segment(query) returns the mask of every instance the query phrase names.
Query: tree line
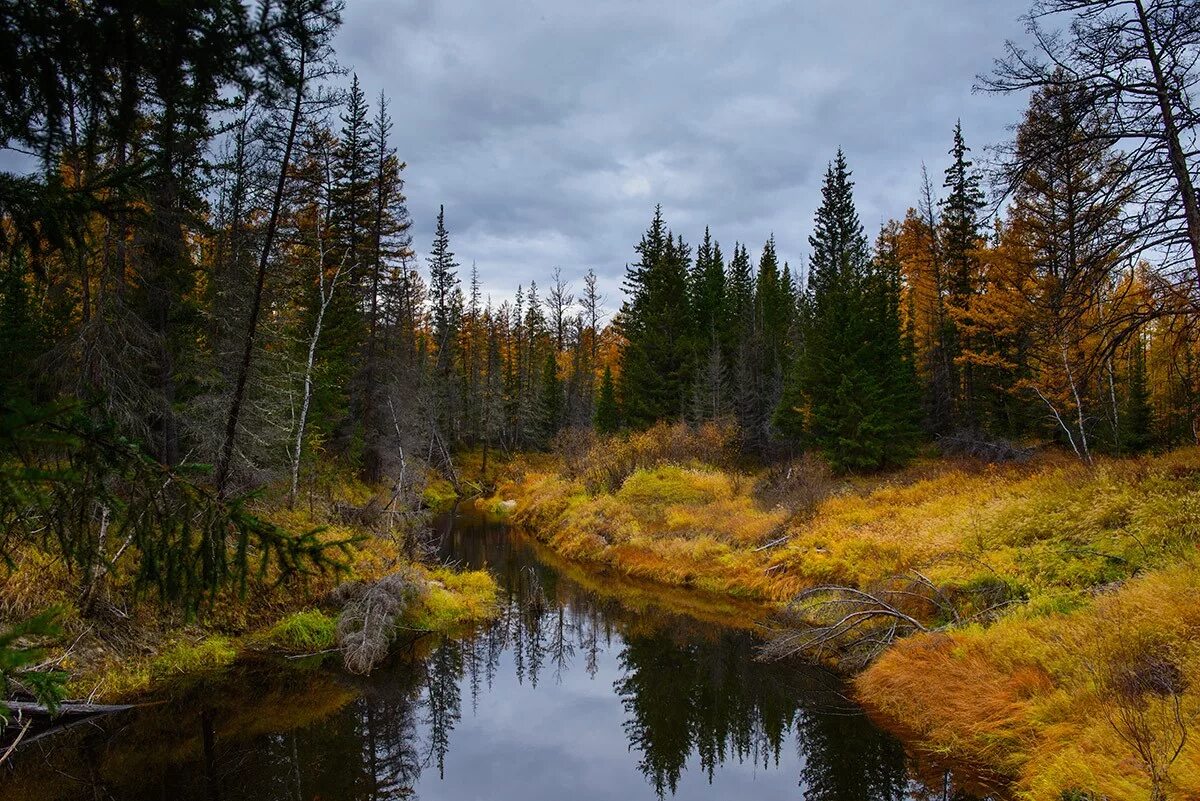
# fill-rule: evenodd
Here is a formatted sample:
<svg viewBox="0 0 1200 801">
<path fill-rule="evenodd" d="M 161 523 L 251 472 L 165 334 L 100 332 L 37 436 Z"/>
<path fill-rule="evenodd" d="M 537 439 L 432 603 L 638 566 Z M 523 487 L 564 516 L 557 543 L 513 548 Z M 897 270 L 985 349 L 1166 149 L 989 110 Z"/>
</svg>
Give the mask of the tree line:
<svg viewBox="0 0 1200 801">
<path fill-rule="evenodd" d="M 851 168 L 841 151 L 829 162 L 803 265 L 780 264 L 773 234 L 753 255 L 745 242 L 725 249 L 710 229 L 689 245 L 657 208 L 625 272 L 624 296 L 610 317 L 593 270 L 574 288 L 556 271 L 498 301 L 483 296 L 477 268 L 465 268 L 450 239 L 454 209 L 442 210 L 424 258 L 412 242 L 402 159 L 391 142 L 393 113 L 386 95 L 371 100 L 331 52 L 341 6 L 328 0 L 290 0 L 249 7 L 236 0 L 181 4 L 10 4 L 0 91 L 3 142 L 34 157 L 40 169 L 0 179 L 0 384 L 6 404 L 79 400 L 164 465 L 207 464 L 219 496 L 282 480 L 294 502 L 304 484 L 336 462 L 370 481 L 410 481 L 428 465 L 455 476 L 454 452 L 468 447 L 490 454 L 548 447 L 563 431 L 639 429 L 661 421 L 735 420 L 747 452 L 769 456 L 811 447 L 848 471 L 903 463 L 926 441 L 952 447 L 999 440 L 1056 440 L 1085 459 L 1195 441 L 1199 393 L 1194 305 L 1200 282 L 1200 219 L 1191 178 L 1196 116 L 1190 101 L 1199 14 L 1191 3 L 1043 0 L 1028 15 L 1034 49 L 1010 48 L 980 85 L 987 90 L 1029 92 L 1029 105 L 1012 138 L 977 167 L 960 125 L 954 128 L 940 190 L 928 176 L 908 214 L 867 235 L 856 213 Z"/>
</svg>

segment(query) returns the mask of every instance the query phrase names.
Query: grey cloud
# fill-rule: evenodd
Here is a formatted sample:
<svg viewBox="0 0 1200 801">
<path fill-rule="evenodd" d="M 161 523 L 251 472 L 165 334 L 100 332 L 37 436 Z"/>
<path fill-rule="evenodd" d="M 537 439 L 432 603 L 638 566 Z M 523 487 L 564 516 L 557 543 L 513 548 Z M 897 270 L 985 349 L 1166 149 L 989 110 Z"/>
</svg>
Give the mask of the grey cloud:
<svg viewBox="0 0 1200 801">
<path fill-rule="evenodd" d="M 583 3 L 549 0 L 523 2 L 350 0 L 338 44 L 340 60 L 357 70 L 370 96 L 382 89 L 393 99 L 399 153 L 408 163 L 408 194 L 418 252 L 428 247 L 438 204 L 445 203 L 455 251 L 464 265 L 476 261 L 486 290 L 496 298 L 508 296 L 517 284 L 545 283 L 555 265 L 573 280 L 594 266 L 614 307 L 624 266 L 658 201 L 674 229 L 694 243 L 708 224 L 727 250 L 736 238 L 756 250 L 773 231 L 782 257 L 801 266 L 825 166 L 841 145 L 855 172 L 860 215 L 869 230 L 915 203 L 923 161 L 939 183 L 952 128 L 958 117 L 978 158 L 986 144 L 1003 140 L 1024 99 L 972 95 L 973 76 L 988 69 L 1007 38 L 1020 38 L 1027 0 L 849 0 Z"/>
</svg>

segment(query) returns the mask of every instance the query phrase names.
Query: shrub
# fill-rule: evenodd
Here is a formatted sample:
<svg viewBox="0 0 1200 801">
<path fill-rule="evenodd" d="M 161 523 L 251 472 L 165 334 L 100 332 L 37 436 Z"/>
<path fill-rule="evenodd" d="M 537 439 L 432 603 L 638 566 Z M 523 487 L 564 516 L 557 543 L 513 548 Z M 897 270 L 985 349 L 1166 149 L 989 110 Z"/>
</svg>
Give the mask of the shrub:
<svg viewBox="0 0 1200 801">
<path fill-rule="evenodd" d="M 586 465 L 579 476 L 590 494 L 617 491 L 635 471 L 667 464 L 682 465 L 704 465 L 721 468 L 730 466 L 736 458 L 737 429 L 735 425 L 725 422 L 707 422 L 693 428 L 684 423 L 669 424 L 660 423 L 644 431 L 599 441 L 587 452 Z"/>
<path fill-rule="evenodd" d="M 771 466 L 755 487 L 755 496 L 765 505 L 772 508 L 782 506 L 792 512 L 795 517 L 806 518 L 812 515 L 819 504 L 832 494 L 838 484 L 827 462 L 815 454 L 805 453 L 798 457 L 777 463 Z"/>
</svg>

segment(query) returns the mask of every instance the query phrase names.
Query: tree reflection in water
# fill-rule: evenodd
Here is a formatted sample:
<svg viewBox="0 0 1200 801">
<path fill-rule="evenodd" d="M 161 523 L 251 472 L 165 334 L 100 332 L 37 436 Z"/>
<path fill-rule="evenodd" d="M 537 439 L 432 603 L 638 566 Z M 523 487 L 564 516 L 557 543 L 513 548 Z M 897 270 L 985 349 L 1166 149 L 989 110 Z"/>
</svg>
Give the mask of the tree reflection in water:
<svg viewBox="0 0 1200 801">
<path fill-rule="evenodd" d="M 496 797 L 561 798 L 565 790 L 577 798 L 728 797 L 728 789 L 749 781 L 760 798 L 882 801 L 935 797 L 912 784 L 899 743 L 878 731 L 841 695 L 838 682 L 818 669 L 754 661 L 755 636 L 745 627 L 719 625 L 614 577 L 594 581 L 553 561 L 534 546 L 493 527 L 461 521 L 444 532 L 443 558 L 492 570 L 505 588 L 497 621 L 466 638 L 420 641 L 369 680 L 352 680 L 325 670 L 243 669 L 218 685 L 197 687 L 166 707 L 151 707 L 43 740 L 21 752 L 10 775 L 0 777 L 0 799 L 219 799 L 380 801 L 384 799 Z M 470 695 L 470 717 L 464 722 L 463 695 Z M 581 775 L 591 765 L 600 766 L 591 778 Z"/>
</svg>

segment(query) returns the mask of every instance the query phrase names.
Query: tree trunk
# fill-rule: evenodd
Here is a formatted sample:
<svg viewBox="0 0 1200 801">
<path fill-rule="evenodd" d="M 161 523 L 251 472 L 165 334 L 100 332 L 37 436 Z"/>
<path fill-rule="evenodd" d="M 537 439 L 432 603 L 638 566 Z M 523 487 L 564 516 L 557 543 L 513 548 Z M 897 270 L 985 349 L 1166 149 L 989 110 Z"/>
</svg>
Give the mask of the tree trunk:
<svg viewBox="0 0 1200 801">
<path fill-rule="evenodd" d="M 297 498 L 303 439 L 313 391 L 313 374 L 315 362 L 315 356 L 323 326 L 323 318 L 332 298 L 343 267 L 340 266 L 331 279 L 328 296 L 324 292 L 324 248 L 321 247 L 318 267 L 319 289 L 321 300 L 308 350 L 304 381 L 304 392 L 292 457 L 291 474 L 291 485 L 289 497 L 289 508 L 293 508 Z"/>
<path fill-rule="evenodd" d="M 1153 71 L 1155 91 L 1162 118 L 1171 167 L 1180 192 L 1185 215 L 1187 235 L 1192 252 L 1197 283 L 1200 287 L 1200 202 L 1197 198 L 1188 167 L 1186 154 L 1181 144 L 1178 127 L 1170 99 L 1170 92 L 1161 64 L 1161 60 L 1153 36 L 1143 0 L 1134 0 L 1148 58 Z"/>
<path fill-rule="evenodd" d="M 223 496 L 226 490 L 242 404 L 251 363 L 256 332 L 261 309 L 267 266 L 278 222 L 290 159 L 301 114 L 305 82 L 305 51 L 301 46 L 297 86 L 295 90 L 295 98 L 283 156 L 259 263 L 243 352 L 227 423 L 224 441 L 217 469 L 217 493 Z"/>
</svg>

